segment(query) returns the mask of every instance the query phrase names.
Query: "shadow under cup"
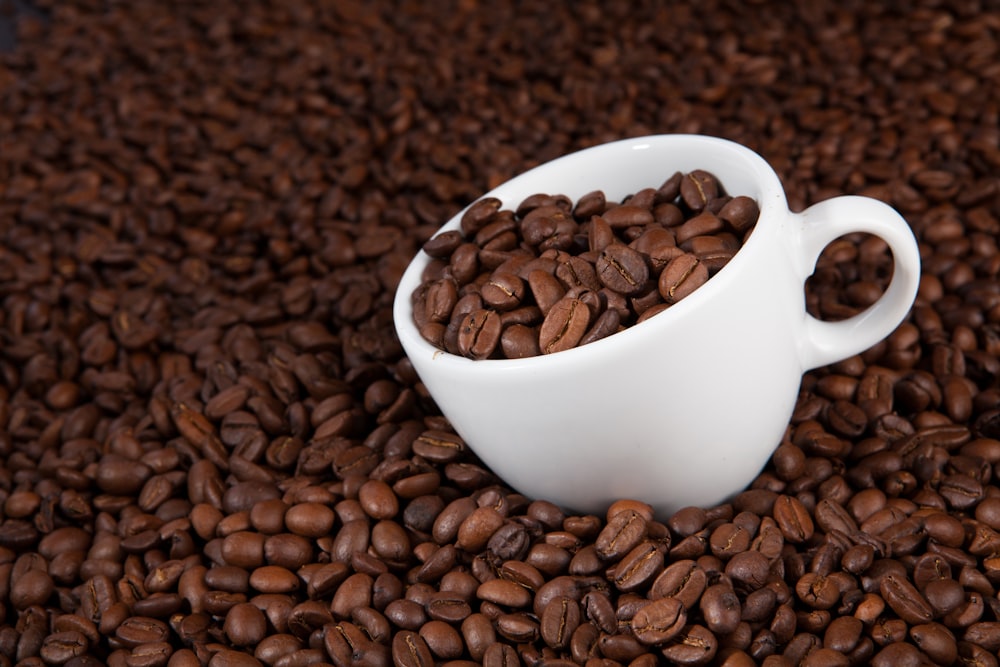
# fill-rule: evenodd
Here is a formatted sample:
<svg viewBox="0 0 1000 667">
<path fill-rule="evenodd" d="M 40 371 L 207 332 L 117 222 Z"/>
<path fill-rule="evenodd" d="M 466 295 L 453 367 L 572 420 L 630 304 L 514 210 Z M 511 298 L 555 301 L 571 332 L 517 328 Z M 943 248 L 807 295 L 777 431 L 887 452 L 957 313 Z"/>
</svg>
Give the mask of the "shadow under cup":
<svg viewBox="0 0 1000 667">
<path fill-rule="evenodd" d="M 654 317 L 594 343 L 558 353 L 529 358 L 474 361 L 442 351 L 421 338 L 413 321 L 411 297 L 430 258 L 421 251 L 402 277 L 394 303 L 395 324 L 402 345 L 432 397 L 458 433 L 489 468 L 519 492 L 580 512 L 603 513 L 609 504 L 622 497 L 643 500 L 664 517 L 686 505 L 713 506 L 745 488 L 761 470 L 780 441 L 792 412 L 804 368 L 799 351 L 805 313 L 803 262 L 794 241 L 794 221 L 778 177 L 760 156 L 733 142 L 701 136 L 667 135 L 614 142 L 569 155 L 524 173 L 485 195 L 501 199 L 504 208 L 515 208 L 527 196 L 538 193 L 567 195 L 574 202 L 589 191 L 602 190 L 610 203 L 646 187 L 657 187 L 673 174 L 701 169 L 713 173 L 730 196 L 745 195 L 757 200 L 761 217 L 743 247 L 726 266 L 689 296 Z M 458 229 L 461 212 L 440 229 Z"/>
</svg>

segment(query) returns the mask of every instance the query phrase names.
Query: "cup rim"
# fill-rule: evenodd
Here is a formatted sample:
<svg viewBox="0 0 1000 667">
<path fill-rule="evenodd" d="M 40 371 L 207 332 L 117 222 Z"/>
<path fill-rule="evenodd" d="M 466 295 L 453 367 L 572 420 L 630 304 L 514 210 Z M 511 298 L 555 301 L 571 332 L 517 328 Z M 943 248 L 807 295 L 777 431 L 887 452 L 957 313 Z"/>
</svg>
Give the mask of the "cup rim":
<svg viewBox="0 0 1000 667">
<path fill-rule="evenodd" d="M 520 202 L 505 202 L 505 193 L 572 161 L 600 159 L 601 154 L 625 148 L 642 151 L 653 147 L 662 151 L 669 144 L 701 144 L 719 151 L 727 151 L 740 158 L 755 174 L 759 195 L 758 205 L 760 214 L 757 226 L 734 257 L 707 282 L 689 295 L 655 316 L 592 343 L 551 354 L 514 359 L 505 358 L 476 360 L 454 354 L 433 345 L 421 336 L 413 319 L 412 293 L 419 286 L 421 274 L 431 258 L 421 248 L 411 260 L 398 284 L 393 305 L 393 320 L 397 335 L 409 358 L 419 355 L 433 361 L 438 368 L 470 369 L 477 366 L 480 370 L 505 371 L 527 367 L 540 369 L 576 363 L 590 355 L 634 344 L 637 336 L 648 336 L 682 318 L 687 311 L 700 308 L 711 299 L 713 293 L 722 290 L 743 263 L 749 261 L 754 248 L 763 243 L 760 221 L 788 213 L 787 198 L 779 178 L 773 168 L 756 151 L 734 141 L 709 135 L 687 134 L 658 134 L 607 142 L 566 154 L 522 172 L 478 197 L 434 231 L 435 236 L 444 231 L 457 228 L 463 215 L 472 205 L 486 197 L 498 197 L 507 208 Z"/>
</svg>

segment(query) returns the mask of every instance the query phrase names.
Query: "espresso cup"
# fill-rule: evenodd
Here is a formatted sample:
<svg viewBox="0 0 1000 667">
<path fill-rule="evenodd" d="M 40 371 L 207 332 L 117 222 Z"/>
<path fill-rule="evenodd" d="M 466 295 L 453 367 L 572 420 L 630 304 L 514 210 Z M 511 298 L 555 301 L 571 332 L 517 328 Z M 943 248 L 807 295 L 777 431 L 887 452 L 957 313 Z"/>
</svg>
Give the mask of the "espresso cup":
<svg viewBox="0 0 1000 667">
<path fill-rule="evenodd" d="M 438 349 L 422 338 L 414 322 L 411 300 L 430 258 L 421 250 L 403 275 L 394 301 L 394 320 L 400 342 L 434 401 L 471 450 L 509 485 L 530 498 L 549 500 L 571 511 L 602 514 L 613 501 L 627 497 L 649 503 L 661 518 L 688 505 L 710 506 L 723 502 L 749 485 L 780 443 L 794 408 L 803 372 L 862 352 L 891 333 L 911 309 L 918 285 L 921 262 L 910 226 L 890 207 L 869 197 L 843 196 L 820 202 L 799 213 L 790 212 L 779 177 L 762 157 L 745 147 L 723 139 L 693 135 L 661 135 L 622 140 L 573 153 L 527 171 L 486 194 L 512 209 L 532 193 L 562 194 L 574 201 L 590 191 L 603 190 L 609 202 L 660 184 L 676 172 L 704 170 L 715 175 L 728 194 L 753 197 L 761 210 L 754 230 L 729 263 L 693 293 L 657 315 L 596 342 L 557 353 L 521 359 L 472 360 Z M 806 311 L 804 285 L 824 248 L 839 236 L 862 231 L 884 239 L 894 256 L 891 283 L 878 301 L 859 314 L 836 323 L 818 320 Z M 461 212 L 444 225 L 440 231 L 459 229 Z"/>
</svg>

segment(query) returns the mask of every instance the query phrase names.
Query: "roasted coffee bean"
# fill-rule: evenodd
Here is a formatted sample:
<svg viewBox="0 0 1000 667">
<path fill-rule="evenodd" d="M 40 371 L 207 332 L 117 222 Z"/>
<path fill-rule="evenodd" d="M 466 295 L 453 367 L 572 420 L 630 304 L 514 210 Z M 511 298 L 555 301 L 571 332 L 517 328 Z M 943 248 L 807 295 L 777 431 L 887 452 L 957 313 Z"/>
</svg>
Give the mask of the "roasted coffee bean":
<svg viewBox="0 0 1000 667">
<path fill-rule="evenodd" d="M 495 643 L 485 650 L 482 657 L 482 662 L 485 667 L 507 667 L 521 664 L 518 654 L 515 648 L 508 644 Z"/>
<path fill-rule="evenodd" d="M 462 321 L 459 330 L 458 340 L 459 352 L 464 356 L 475 359 L 486 359 L 492 355 L 498 344 L 502 330 L 500 318 L 496 311 L 481 309 L 468 314 Z"/>
<path fill-rule="evenodd" d="M 724 221 L 739 234 L 745 234 L 756 222 L 759 216 L 759 210 L 757 202 L 751 198 L 743 195 L 734 197 L 725 204 L 718 213 L 718 217 Z"/>
<path fill-rule="evenodd" d="M 706 238 L 723 230 L 724 222 L 710 211 L 705 210 L 689 219 L 673 230 L 677 244 L 694 251 L 694 247 L 689 243 L 700 237 Z"/>
<path fill-rule="evenodd" d="M 627 509 L 612 516 L 597 537 L 595 543 L 597 555 L 606 560 L 618 560 L 642 541 L 648 535 L 648 522 L 638 511 Z"/>
<path fill-rule="evenodd" d="M 700 665 L 709 663 L 715 656 L 718 650 L 718 640 L 708 629 L 700 625 L 688 625 L 662 650 L 662 655 L 668 660 L 681 665 Z"/>
<path fill-rule="evenodd" d="M 944 626 L 938 623 L 929 623 L 915 626 L 910 629 L 910 635 L 914 643 L 936 664 L 949 664 L 955 662 L 958 658 L 958 645 L 954 634 Z"/>
<path fill-rule="evenodd" d="M 125 646 L 134 647 L 145 644 L 164 641 L 168 638 L 169 629 L 165 623 L 156 619 L 145 617 L 132 617 L 124 620 L 114 631 L 115 638 Z"/>
<path fill-rule="evenodd" d="M 741 619 L 741 606 L 740 601 L 733 589 L 727 584 L 715 584 L 706 589 L 700 601 L 700 610 L 708 628 L 717 634 L 724 635 L 729 634 L 735 630 Z"/>
<path fill-rule="evenodd" d="M 667 304 L 672 304 L 689 295 L 708 280 L 708 269 L 695 255 L 684 253 L 670 260 L 660 274 L 658 282 L 658 289 L 661 296 Z"/>
<path fill-rule="evenodd" d="M 736 554 L 744 551 L 750 547 L 752 537 L 751 533 L 741 526 L 728 522 L 720 525 L 712 532 L 709 538 L 709 546 L 713 554 L 722 559 L 728 559 Z"/>
<path fill-rule="evenodd" d="M 915 625 L 928 622 L 933 618 L 933 612 L 929 604 L 912 583 L 894 574 L 883 577 L 879 586 L 882 595 L 886 602 L 903 620 Z"/>
<path fill-rule="evenodd" d="M 565 297 L 554 304 L 542 323 L 539 332 L 539 348 L 543 354 L 549 354 L 570 349 L 576 346 L 588 330 L 591 316 L 590 311 L 580 299 Z"/>
<path fill-rule="evenodd" d="M 804 542 L 812 537 L 814 530 L 814 523 L 808 511 L 798 499 L 792 496 L 782 495 L 776 499 L 774 506 L 774 518 L 786 541 L 793 542 Z"/>
<path fill-rule="evenodd" d="M 511 607 L 516 608 L 529 606 L 531 602 L 531 594 L 529 590 L 512 581 L 501 579 L 494 579 L 481 583 L 476 592 L 476 599 L 492 602 L 504 607 Z"/>
<path fill-rule="evenodd" d="M 454 623 L 460 622 L 473 613 L 468 596 L 457 593 L 442 591 L 433 596 L 425 605 L 428 616 L 433 619 Z"/>
<path fill-rule="evenodd" d="M 627 553 L 614 567 L 611 576 L 615 586 L 622 592 L 629 592 L 637 590 L 645 586 L 662 570 L 664 555 L 662 548 L 651 541 L 647 540 L 642 542 Z"/>
<path fill-rule="evenodd" d="M 525 295 L 526 286 L 523 280 L 516 275 L 507 273 L 496 273 L 481 287 L 481 294 L 485 305 L 497 311 L 509 311 L 519 306 Z"/>
<path fill-rule="evenodd" d="M 395 664 L 408 666 L 417 665 L 434 665 L 434 657 L 424 638 L 415 632 L 404 630 L 392 638 L 392 659 Z"/>
<path fill-rule="evenodd" d="M 557 649 L 565 649 L 569 644 L 574 632 L 580 624 L 582 619 L 580 604 L 574 599 L 564 596 L 560 596 L 551 600 L 545 607 L 540 618 L 539 629 L 541 637 L 548 646 Z"/>
<path fill-rule="evenodd" d="M 640 642 L 651 645 L 664 643 L 672 639 L 683 630 L 687 620 L 687 614 L 681 602 L 675 598 L 665 597 L 654 601 L 638 610 L 632 619 L 631 624 L 632 631 Z"/>
<path fill-rule="evenodd" d="M 683 177 L 680 183 L 680 194 L 684 203 L 693 210 L 700 211 L 705 208 L 708 204 L 719 196 L 719 184 L 712 175 L 702 170 L 694 170 Z"/>
<path fill-rule="evenodd" d="M 56 632 L 45 637 L 39 652 L 42 659 L 49 664 L 66 664 L 72 659 L 83 655 L 88 651 L 89 645 L 88 639 L 78 631 L 65 631 L 63 632 Z"/>
<path fill-rule="evenodd" d="M 258 644 L 265 636 L 267 630 L 266 619 L 262 611 L 252 604 L 248 603 L 242 603 L 234 606 L 226 613 L 223 629 L 230 641 L 236 646 L 250 646 Z"/>
<path fill-rule="evenodd" d="M 707 586 L 707 576 L 704 570 L 693 560 L 688 559 L 677 561 L 667 566 L 651 585 L 649 595 L 651 599 L 657 599 L 663 597 L 672 597 L 678 599 L 684 608 L 689 610 L 697 603 Z"/>
<path fill-rule="evenodd" d="M 645 286 L 649 276 L 649 271 L 646 259 L 637 251 L 625 245 L 613 243 L 607 246 L 598 257 L 596 263 L 596 269 L 598 277 L 605 286 L 620 293 L 630 295 L 641 291 Z"/>
</svg>

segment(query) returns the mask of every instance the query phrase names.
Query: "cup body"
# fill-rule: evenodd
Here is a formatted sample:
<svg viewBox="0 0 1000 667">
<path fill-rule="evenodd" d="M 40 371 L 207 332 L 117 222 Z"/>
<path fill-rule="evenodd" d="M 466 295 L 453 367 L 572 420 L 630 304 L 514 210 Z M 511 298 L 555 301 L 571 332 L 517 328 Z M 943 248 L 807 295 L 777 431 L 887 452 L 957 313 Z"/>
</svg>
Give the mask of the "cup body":
<svg viewBox="0 0 1000 667">
<path fill-rule="evenodd" d="M 564 194 L 575 200 L 592 190 L 603 190 L 609 201 L 618 201 L 641 188 L 658 186 L 673 173 L 704 169 L 716 175 L 729 195 L 749 195 L 760 205 L 760 220 L 742 248 L 726 266 L 692 294 L 656 316 L 599 341 L 567 351 L 525 359 L 472 361 L 437 349 L 420 337 L 412 318 L 411 296 L 429 259 L 422 252 L 403 275 L 395 301 L 394 316 L 400 342 L 439 408 L 478 457 L 506 482 L 529 497 L 547 499 L 574 511 L 601 513 L 617 498 L 635 498 L 650 503 L 662 517 L 686 505 L 712 506 L 747 486 L 765 465 L 788 425 L 803 372 L 803 331 L 806 321 L 803 266 L 797 246 L 801 221 L 789 211 L 779 179 L 760 155 L 726 140 L 690 135 L 668 135 L 621 141 L 581 151 L 533 169 L 488 193 L 511 209 L 532 193 Z M 461 213 L 441 229 L 457 229 Z"/>
</svg>

